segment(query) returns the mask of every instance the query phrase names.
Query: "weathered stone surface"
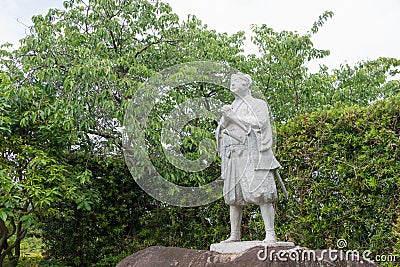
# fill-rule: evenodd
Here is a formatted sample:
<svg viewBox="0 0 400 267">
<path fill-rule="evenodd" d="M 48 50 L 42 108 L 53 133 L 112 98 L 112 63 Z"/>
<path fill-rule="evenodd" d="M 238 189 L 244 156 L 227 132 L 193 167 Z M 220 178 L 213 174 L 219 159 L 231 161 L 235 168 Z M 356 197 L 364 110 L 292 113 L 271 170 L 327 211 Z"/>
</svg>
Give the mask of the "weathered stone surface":
<svg viewBox="0 0 400 267">
<path fill-rule="evenodd" d="M 336 260 L 332 260 L 326 251 L 318 250 L 312 252 L 316 254 L 314 259 L 307 258 L 303 258 L 299 255 L 313 255 L 305 248 L 296 247 L 294 251 L 283 247 L 278 247 L 268 248 L 266 255 L 265 247 L 255 247 L 241 254 L 224 254 L 203 250 L 195 250 L 180 248 L 153 246 L 138 252 L 126 258 L 119 263 L 116 267 L 164 267 L 169 266 L 212 267 L 216 266 L 221 267 L 233 266 L 238 267 L 245 267 L 249 266 L 256 267 L 268 266 L 273 267 L 288 267 L 292 266 L 303 267 L 313 266 L 317 267 L 325 266 L 352 267 L 365 266 L 369 267 L 380 266 L 373 263 L 368 262 L 362 259 L 352 259 L 346 260 L 343 254 L 341 261 L 339 253 L 336 254 Z M 286 254 L 287 256 L 287 261 L 278 261 L 277 258 L 279 252 L 281 257 Z M 274 253 L 271 256 L 272 248 Z M 289 253 L 293 254 L 289 258 Z"/>
<path fill-rule="evenodd" d="M 154 246 L 140 251 L 126 258 L 119 263 L 116 267 L 150 267 L 161 266 L 159 267 L 168 266 L 205 266 L 210 258 L 218 257 L 218 253 L 202 250 L 195 250 L 180 248 L 172 247 L 168 247 Z M 229 256 L 226 257 L 230 260 Z"/>
</svg>

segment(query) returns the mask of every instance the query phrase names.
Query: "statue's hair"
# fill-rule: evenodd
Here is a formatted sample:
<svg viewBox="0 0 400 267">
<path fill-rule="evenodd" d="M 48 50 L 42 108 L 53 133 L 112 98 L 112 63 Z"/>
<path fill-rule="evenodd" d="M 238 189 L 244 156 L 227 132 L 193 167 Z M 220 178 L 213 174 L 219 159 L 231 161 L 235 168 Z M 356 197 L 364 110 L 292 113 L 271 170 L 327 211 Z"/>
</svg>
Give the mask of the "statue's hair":
<svg viewBox="0 0 400 267">
<path fill-rule="evenodd" d="M 252 79 L 250 75 L 242 73 L 243 72 L 238 72 L 232 75 L 233 76 L 237 76 L 246 81 L 249 88 L 251 88 L 252 83 Z"/>
</svg>

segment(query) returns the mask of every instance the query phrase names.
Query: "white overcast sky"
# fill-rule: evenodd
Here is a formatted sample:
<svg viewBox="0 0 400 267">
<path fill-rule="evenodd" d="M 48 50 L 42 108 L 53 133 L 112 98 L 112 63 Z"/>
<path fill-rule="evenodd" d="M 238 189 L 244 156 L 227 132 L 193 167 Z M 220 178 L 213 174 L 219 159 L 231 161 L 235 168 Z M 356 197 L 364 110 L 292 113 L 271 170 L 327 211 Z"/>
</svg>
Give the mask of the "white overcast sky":
<svg viewBox="0 0 400 267">
<path fill-rule="evenodd" d="M 310 68 L 316 70 L 319 63 L 325 64 L 330 68 L 335 68 L 346 62 L 352 65 L 361 60 L 375 59 L 382 56 L 400 58 L 400 0 L 258 0 L 162 0 L 171 4 L 174 12 L 178 14 L 181 19 L 185 19 L 188 14 L 194 14 L 212 29 L 231 34 L 241 30 L 245 31 L 248 40 L 245 47 L 245 53 L 253 53 L 257 51 L 250 41 L 251 31 L 250 24 L 266 24 L 276 30 L 291 30 L 305 33 L 310 29 L 313 23 L 326 9 L 335 12 L 334 17 L 326 22 L 320 31 L 312 38 L 316 48 L 327 49 L 331 50 L 331 55 L 323 60 L 311 64 Z M 52 7 L 62 8 L 62 0 L 0 0 L 0 43 L 9 42 L 17 44 L 19 39 L 25 35 L 25 25 L 31 25 L 31 16 L 38 13 L 45 14 L 48 9 Z"/>
</svg>

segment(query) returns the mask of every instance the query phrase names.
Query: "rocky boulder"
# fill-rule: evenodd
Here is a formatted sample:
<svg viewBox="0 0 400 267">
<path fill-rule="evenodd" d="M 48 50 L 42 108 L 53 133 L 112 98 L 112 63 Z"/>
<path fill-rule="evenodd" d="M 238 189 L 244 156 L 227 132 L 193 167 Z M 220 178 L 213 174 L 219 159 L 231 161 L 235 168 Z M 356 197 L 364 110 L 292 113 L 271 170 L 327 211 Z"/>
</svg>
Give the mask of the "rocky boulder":
<svg viewBox="0 0 400 267">
<path fill-rule="evenodd" d="M 364 266 L 371 267 L 379 265 L 368 261 L 356 255 L 333 250 L 309 250 L 305 248 L 297 247 L 294 248 L 280 247 L 269 248 L 260 246 L 252 248 L 240 254 L 224 254 L 203 250 L 197 250 L 171 247 L 153 246 L 140 251 L 122 260 L 116 267 L 162 267 L 166 266 L 199 267 L 212 267 L 216 266 L 221 267 L 229 266 L 242 267 L 250 266 L 255 267 L 267 266 L 274 267 L 294 266 L 298 267 L 307 266 L 326 266 L 349 267 Z"/>
</svg>

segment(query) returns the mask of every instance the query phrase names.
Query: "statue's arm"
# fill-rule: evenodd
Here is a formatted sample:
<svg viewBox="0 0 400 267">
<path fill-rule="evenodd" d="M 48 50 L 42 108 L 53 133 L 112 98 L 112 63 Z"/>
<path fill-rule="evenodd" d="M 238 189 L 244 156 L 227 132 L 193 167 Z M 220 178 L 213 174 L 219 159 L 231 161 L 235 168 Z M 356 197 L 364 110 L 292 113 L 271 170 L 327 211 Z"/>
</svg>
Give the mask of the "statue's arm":
<svg viewBox="0 0 400 267">
<path fill-rule="evenodd" d="M 267 104 L 263 100 L 263 107 L 259 114 L 261 123 L 260 124 L 261 140 L 261 144 L 260 151 L 263 151 L 271 149 L 273 144 L 273 140 L 271 123 L 269 109 Z"/>
<path fill-rule="evenodd" d="M 251 109 L 249 113 L 250 114 L 249 123 L 250 123 L 252 128 L 258 130 L 264 129 L 269 123 L 269 113 L 268 106 L 265 101 L 257 99 L 257 101 L 250 107 Z"/>
<path fill-rule="evenodd" d="M 257 100 L 253 102 L 248 113 L 248 117 L 246 119 L 251 128 L 251 130 L 255 132 L 259 143 L 260 147 L 259 146 L 260 151 L 265 151 L 272 148 L 273 143 L 273 139 L 270 119 L 268 106 L 266 102 L 262 100 L 257 99 Z"/>
</svg>

